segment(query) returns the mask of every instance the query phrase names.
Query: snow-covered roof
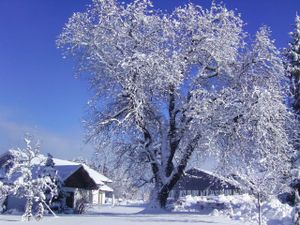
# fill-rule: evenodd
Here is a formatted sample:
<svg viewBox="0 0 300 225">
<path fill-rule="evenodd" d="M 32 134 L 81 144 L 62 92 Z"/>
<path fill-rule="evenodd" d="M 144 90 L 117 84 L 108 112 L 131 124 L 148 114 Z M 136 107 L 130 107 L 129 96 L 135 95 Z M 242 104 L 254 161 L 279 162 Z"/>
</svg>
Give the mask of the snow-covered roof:
<svg viewBox="0 0 300 225">
<path fill-rule="evenodd" d="M 239 186 L 239 183 L 225 177 L 217 174 L 213 172 L 207 170 L 194 167 L 195 168 L 191 168 L 191 169 L 185 172 L 189 175 L 189 171 L 193 170 L 205 173 L 220 180 L 227 182 L 235 186 Z"/>
<path fill-rule="evenodd" d="M 228 178 L 215 173 L 207 170 L 196 168 L 194 168 L 195 170 L 202 171 L 202 172 L 214 177 L 221 180 L 231 184 L 231 185 L 241 188 L 241 186 L 239 182 L 233 180 Z"/>
<path fill-rule="evenodd" d="M 110 183 L 113 181 L 108 178 L 95 170 L 86 165 L 82 163 L 74 162 L 72 161 L 55 158 L 53 158 L 54 164 L 55 162 L 55 167 L 58 171 L 59 174 L 64 181 L 66 179 L 71 175 L 81 166 L 87 171 L 89 175 L 94 181 L 97 185 L 104 185 L 104 183 Z M 45 163 L 47 158 L 45 155 L 40 154 L 38 158 L 37 156 L 33 161 L 34 164 L 39 165 Z M 3 156 L 9 154 L 9 152 L 3 154 Z"/>
<path fill-rule="evenodd" d="M 108 178 L 95 170 L 86 165 L 86 164 L 74 162 L 66 160 L 59 159 L 55 158 L 53 158 L 55 165 L 82 165 L 84 168 L 89 174 L 94 181 L 98 184 L 103 184 L 103 182 L 107 182 L 110 183 L 113 181 Z"/>
<path fill-rule="evenodd" d="M 187 170 L 185 175 L 179 180 L 175 187 L 175 189 L 184 190 L 205 190 L 209 189 L 213 190 L 226 189 L 235 189 L 240 188 L 237 182 L 234 182 L 226 178 L 216 174 L 212 172 L 201 169 L 196 168 L 192 168 L 188 170 Z"/>
<path fill-rule="evenodd" d="M 110 183 L 113 181 L 108 178 L 95 170 L 91 168 L 85 164 L 71 161 L 67 160 L 60 159 L 56 158 L 53 158 L 53 160 L 55 164 L 55 166 L 65 166 L 76 165 L 74 166 L 82 165 L 87 172 L 89 173 L 90 177 L 94 180 L 96 184 L 100 185 L 106 183 Z M 47 157 L 43 155 L 41 155 L 37 161 L 38 165 L 39 164 L 45 161 Z"/>
<path fill-rule="evenodd" d="M 80 165 L 67 165 L 63 166 L 55 166 L 55 170 L 56 169 L 59 176 L 63 181 L 65 181 L 81 167 L 83 167 Z M 44 166 L 42 166 L 36 165 L 38 166 L 34 166 L 31 171 L 32 173 L 32 178 L 35 179 L 39 176 L 41 171 L 43 170 Z M 8 179 L 12 182 L 16 180 L 20 177 L 20 174 L 17 173 L 15 174 Z"/>
<path fill-rule="evenodd" d="M 98 185 L 108 182 L 106 183 L 110 183 L 113 181 L 108 178 L 95 170 L 91 168 L 85 164 L 71 161 L 67 160 L 60 159 L 56 158 L 53 158 L 53 160 L 55 164 L 55 166 L 72 165 L 82 165 L 87 172 L 88 172 L 91 177 L 95 182 L 95 183 L 100 184 Z"/>
<path fill-rule="evenodd" d="M 80 165 L 58 165 L 60 166 L 55 166 L 55 168 L 57 171 L 57 172 L 61 179 L 65 181 L 68 178 L 80 168 Z"/>
<path fill-rule="evenodd" d="M 113 192 L 113 189 L 110 187 L 104 184 L 105 185 L 100 186 L 99 190 L 109 192 Z"/>
<path fill-rule="evenodd" d="M 0 168 L 0 180 L 4 178 L 5 176 L 5 174 L 4 169 Z"/>
<path fill-rule="evenodd" d="M 84 168 L 94 180 L 96 184 L 101 185 L 99 184 L 107 183 L 105 182 L 111 183 L 112 181 L 103 175 L 91 168 L 84 164 L 82 164 Z"/>
</svg>

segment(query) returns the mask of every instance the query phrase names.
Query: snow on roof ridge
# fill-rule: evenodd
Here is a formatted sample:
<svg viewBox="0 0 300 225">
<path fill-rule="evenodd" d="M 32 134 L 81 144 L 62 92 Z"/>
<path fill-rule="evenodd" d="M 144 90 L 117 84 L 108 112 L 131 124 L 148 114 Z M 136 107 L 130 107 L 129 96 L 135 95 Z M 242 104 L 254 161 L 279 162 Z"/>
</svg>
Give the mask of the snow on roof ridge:
<svg viewBox="0 0 300 225">
<path fill-rule="evenodd" d="M 80 163 L 67 160 L 55 158 L 53 158 L 55 165 L 59 165 L 63 163 L 64 166 L 65 164 L 72 165 L 82 165 L 84 168 L 95 181 L 98 184 L 102 184 L 103 182 L 107 182 L 111 183 L 113 181 L 111 180 L 99 172 L 93 169 L 87 165 L 83 163 Z"/>
<path fill-rule="evenodd" d="M 73 165 L 73 166 L 77 165 L 77 166 L 81 165 L 87 171 L 90 176 L 95 182 L 95 183 L 99 185 L 103 185 L 104 183 L 105 182 L 110 183 L 113 181 L 102 174 L 83 163 L 80 163 L 68 160 L 62 159 L 57 158 L 53 157 L 53 160 L 55 164 L 55 166 L 69 166 Z M 40 164 L 44 162 L 46 162 L 47 156 L 41 153 L 35 160 L 34 158 L 34 164 Z M 6 154 L 10 154 L 10 151 L 8 151 L 0 156 L 5 156 Z"/>
<path fill-rule="evenodd" d="M 55 165 L 59 166 L 60 165 L 80 165 L 83 163 L 80 163 L 68 160 L 62 159 L 57 158 L 53 157 L 53 162 L 54 160 Z"/>
<path fill-rule="evenodd" d="M 187 171 L 194 169 L 208 174 L 219 178 L 226 178 L 222 176 L 215 173 L 211 171 L 206 170 L 198 167 L 193 167 L 191 168 L 185 172 L 189 172 Z"/>
<path fill-rule="evenodd" d="M 113 192 L 114 190 L 110 187 L 107 185 L 105 184 L 99 187 L 101 188 L 98 188 L 102 191 Z"/>
<path fill-rule="evenodd" d="M 53 158 L 55 165 L 82 165 L 85 170 L 87 171 L 90 176 L 95 182 L 95 183 L 99 185 L 103 185 L 105 181 L 106 182 L 110 183 L 113 181 L 111 180 L 102 174 L 83 163 L 80 163 L 67 160 L 63 159 Z"/>
<path fill-rule="evenodd" d="M 102 174 L 83 163 L 80 163 L 67 160 L 55 158 L 53 158 L 55 165 L 82 165 L 87 172 L 89 173 L 90 177 L 94 180 L 96 184 L 101 185 L 105 182 L 111 183 L 113 181 L 111 180 Z"/>
<path fill-rule="evenodd" d="M 242 186 L 238 183 L 240 182 L 234 181 L 221 175 L 219 175 L 213 172 L 197 167 L 193 167 L 191 168 L 185 172 L 189 172 L 187 171 L 194 169 L 205 173 L 209 175 L 214 176 L 214 177 L 222 180 L 236 186 Z"/>
<path fill-rule="evenodd" d="M 5 152 L 1 154 L 0 153 L 0 158 L 5 157 L 3 156 L 9 155 L 10 151 L 11 150 L 9 150 Z"/>
</svg>

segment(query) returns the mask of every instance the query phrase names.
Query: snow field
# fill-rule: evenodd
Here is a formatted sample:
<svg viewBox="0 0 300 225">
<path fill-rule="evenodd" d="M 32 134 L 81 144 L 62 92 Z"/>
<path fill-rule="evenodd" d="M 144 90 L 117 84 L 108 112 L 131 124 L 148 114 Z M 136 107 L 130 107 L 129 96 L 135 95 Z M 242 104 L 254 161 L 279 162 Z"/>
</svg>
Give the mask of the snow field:
<svg viewBox="0 0 300 225">
<path fill-rule="evenodd" d="M 184 225 L 188 224 L 207 225 L 251 225 L 244 222 L 234 221 L 223 216 L 202 215 L 193 213 L 173 213 L 151 214 L 146 214 L 140 213 L 144 208 L 140 207 L 124 206 L 108 207 L 110 206 L 93 207 L 86 215 L 64 215 L 57 218 L 49 216 L 45 216 L 44 219 L 38 222 L 34 220 L 28 224 L 51 225 L 64 225 L 68 224 L 75 225 L 127 225 L 170 225 L 168 224 L 177 225 Z M 23 225 L 25 222 L 20 221 L 21 217 L 16 215 L 0 215 L 0 225 Z"/>
</svg>

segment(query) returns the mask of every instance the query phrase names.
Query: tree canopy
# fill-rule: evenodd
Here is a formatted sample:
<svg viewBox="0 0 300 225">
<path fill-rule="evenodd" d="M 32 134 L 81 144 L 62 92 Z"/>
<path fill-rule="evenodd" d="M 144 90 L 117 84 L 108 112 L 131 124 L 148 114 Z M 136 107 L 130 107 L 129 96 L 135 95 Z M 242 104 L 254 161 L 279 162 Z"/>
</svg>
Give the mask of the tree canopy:
<svg viewBox="0 0 300 225">
<path fill-rule="evenodd" d="M 285 105 L 280 83 L 284 77 L 283 64 L 278 52 L 271 39 L 269 29 L 263 26 L 257 34 L 255 41 L 249 43 L 246 34 L 243 30 L 243 22 L 237 13 L 213 2 L 209 10 L 191 3 L 177 8 L 171 13 L 155 10 L 149 0 L 136 0 L 128 4 L 121 4 L 114 0 L 94 0 L 92 5 L 84 12 L 76 13 L 70 18 L 58 40 L 58 46 L 64 49 L 66 54 L 76 58 L 79 74 L 87 74 L 93 95 L 89 101 L 90 111 L 87 122 L 89 140 L 97 141 L 101 137 L 110 135 L 116 144 L 113 150 L 121 158 L 147 171 L 151 171 L 149 180 L 154 180 L 155 187 L 153 195 L 159 207 L 164 207 L 169 193 L 183 173 L 193 153 L 200 152 L 218 156 L 228 165 L 240 156 L 246 164 L 253 155 L 257 166 L 259 161 L 271 164 L 273 168 L 287 169 L 279 166 L 278 157 L 285 161 L 291 148 L 286 134 L 285 125 L 289 118 L 289 113 Z"/>
</svg>

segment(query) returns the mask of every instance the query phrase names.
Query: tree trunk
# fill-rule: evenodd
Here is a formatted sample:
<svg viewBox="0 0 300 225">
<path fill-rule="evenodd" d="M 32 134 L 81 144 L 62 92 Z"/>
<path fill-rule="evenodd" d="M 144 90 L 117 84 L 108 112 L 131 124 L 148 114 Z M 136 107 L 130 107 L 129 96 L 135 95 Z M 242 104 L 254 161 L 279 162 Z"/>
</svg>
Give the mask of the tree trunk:
<svg viewBox="0 0 300 225">
<path fill-rule="evenodd" d="M 183 172 L 183 170 L 175 174 L 169 182 L 168 184 L 162 185 L 157 184 L 156 187 L 156 192 L 154 198 L 158 204 L 157 207 L 161 208 L 162 209 L 166 209 L 167 200 L 171 191 L 182 176 Z"/>
<path fill-rule="evenodd" d="M 175 185 L 178 180 L 179 179 L 172 179 L 172 180 L 170 183 L 163 185 L 160 183 L 156 183 L 155 187 L 152 192 L 151 197 L 152 200 L 151 201 L 150 208 L 155 209 L 166 209 L 167 203 L 168 198 L 171 191 Z"/>
<path fill-rule="evenodd" d="M 295 188 L 295 207 L 294 222 L 295 225 L 300 225 L 300 199 L 299 192 L 298 188 Z"/>
<path fill-rule="evenodd" d="M 169 196 L 169 192 L 167 188 L 166 187 L 156 183 L 155 187 L 152 192 L 151 195 L 151 199 L 150 208 L 153 209 L 166 209 L 167 201 L 167 200 Z"/>
<path fill-rule="evenodd" d="M 31 220 L 33 216 L 32 213 L 33 199 L 30 195 L 30 197 L 27 197 L 26 202 L 26 207 L 25 212 L 22 217 L 22 220 L 25 221 L 27 221 L 25 220 L 29 221 Z"/>
<path fill-rule="evenodd" d="M 165 179 L 162 179 L 160 174 L 162 174 L 158 165 L 154 163 L 151 164 L 153 173 L 155 178 L 155 195 L 153 199 L 155 199 L 158 204 L 153 207 L 158 207 L 164 209 L 166 208 L 167 200 L 171 191 L 182 176 L 189 160 L 193 152 L 197 145 L 197 143 L 201 136 L 200 134 L 197 134 L 187 146 L 185 150 L 184 151 L 185 153 L 180 160 L 178 165 L 176 169 L 176 173 L 172 174 L 173 173 L 175 169 L 172 164 L 173 171 L 169 171 L 167 170 L 171 168 L 165 168 L 167 169 L 163 172 L 167 172 L 167 179 L 169 179 L 170 180 L 166 183 L 164 184 L 161 182 Z"/>
<path fill-rule="evenodd" d="M 261 196 L 259 192 L 257 196 L 258 204 L 258 224 L 261 225 L 262 225 L 262 217 L 261 202 Z"/>
<path fill-rule="evenodd" d="M 160 208 L 165 209 L 166 209 L 167 200 L 169 196 L 169 192 L 170 193 L 166 188 L 162 188 L 164 189 L 160 192 L 159 192 L 157 197 L 158 197 L 159 204 Z"/>
</svg>

